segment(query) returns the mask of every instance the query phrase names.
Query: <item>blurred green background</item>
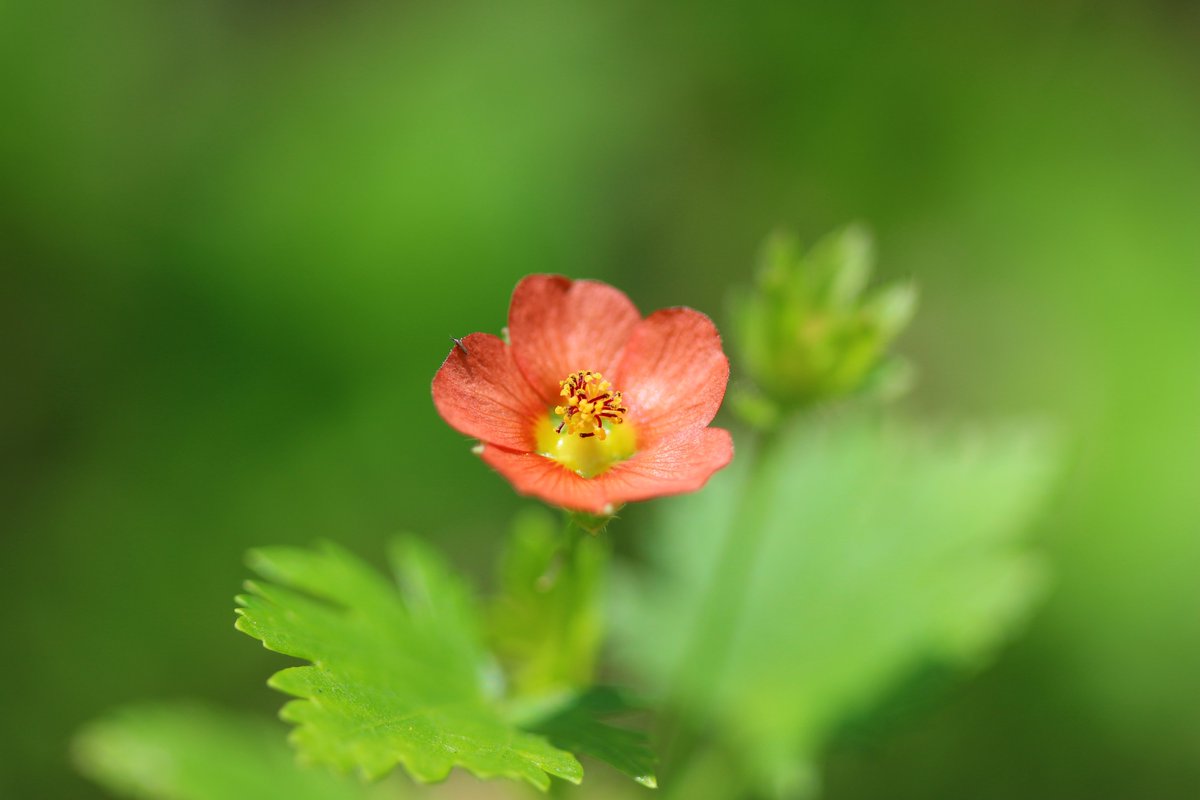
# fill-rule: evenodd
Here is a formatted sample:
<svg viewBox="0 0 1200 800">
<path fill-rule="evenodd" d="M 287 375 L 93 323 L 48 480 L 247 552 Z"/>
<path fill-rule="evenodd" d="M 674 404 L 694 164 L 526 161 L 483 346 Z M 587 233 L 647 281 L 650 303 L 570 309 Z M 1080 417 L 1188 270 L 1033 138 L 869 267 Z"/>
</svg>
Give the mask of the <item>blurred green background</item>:
<svg viewBox="0 0 1200 800">
<path fill-rule="evenodd" d="M 747 281 L 761 237 L 782 223 L 810 238 L 853 218 L 876 229 L 884 277 L 915 277 L 923 306 L 902 348 L 921 369 L 910 411 L 937 418 L 1037 415 L 1055 421 L 1068 444 L 1068 473 L 1039 532 L 1052 561 L 1056 586 L 1029 632 L 988 671 L 876 736 L 840 740 L 828 758 L 827 798 L 1194 798 L 1200 790 L 1200 46 L 1200 7 L 1184 2 L 918 2 L 645 7 L 632 3 L 148 2 L 111 4 L 7 3 L 0 9 L 0 80 L 6 115 L 0 130 L 0 219 L 4 570 L 0 797 L 101 797 L 68 767 L 66 739 L 81 722 L 125 701 L 195 696 L 272 713 L 280 701 L 262 682 L 278 661 L 233 631 L 231 608 L 247 546 L 328 537 L 376 557 L 393 531 L 418 530 L 467 563 L 486 563 L 521 500 L 466 452 L 469 444 L 435 416 L 428 385 L 454 334 L 499 329 L 516 279 L 535 270 L 603 278 L 623 287 L 643 309 L 686 303 L 724 319 L 727 287 Z"/>
</svg>

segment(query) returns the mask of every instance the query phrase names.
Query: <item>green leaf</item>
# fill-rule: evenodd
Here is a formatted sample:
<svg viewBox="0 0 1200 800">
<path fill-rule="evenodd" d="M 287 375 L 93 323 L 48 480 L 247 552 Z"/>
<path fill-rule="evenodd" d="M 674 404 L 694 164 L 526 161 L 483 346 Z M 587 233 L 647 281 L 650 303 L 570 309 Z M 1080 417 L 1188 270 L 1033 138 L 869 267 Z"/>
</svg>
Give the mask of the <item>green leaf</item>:
<svg viewBox="0 0 1200 800">
<path fill-rule="evenodd" d="M 612 725 L 606 719 L 643 709 L 630 703 L 622 692 L 612 687 L 595 687 L 573 697 L 569 702 L 538 722 L 532 724 L 530 729 L 546 735 L 557 747 L 588 755 L 610 765 L 647 787 L 656 788 L 658 783 L 653 770 L 657 760 L 649 745 L 647 736 L 642 732 Z"/>
<path fill-rule="evenodd" d="M 492 647 L 504 663 L 516 692 L 522 695 L 562 692 L 591 684 L 602 631 L 599 597 L 607 557 L 605 542 L 572 526 L 563 531 L 551 515 L 539 509 L 525 512 L 515 520 L 511 539 L 500 564 L 499 592 L 490 609 L 489 619 Z"/>
<path fill-rule="evenodd" d="M 613 595 L 621 624 L 615 627 L 621 660 L 736 756 L 764 791 L 796 791 L 811 780 L 810 766 L 827 734 L 841 719 L 870 705 L 917 667 L 931 660 L 978 666 L 1017 625 L 1044 583 L 1042 564 L 1020 540 L 1048 484 L 1052 460 L 1043 439 L 1027 430 L 975 431 L 953 436 L 850 418 L 828 418 L 821 424 L 783 431 L 768 451 L 756 454 L 743 447 L 734 466 L 714 478 L 705 492 L 670 501 L 652 544 L 653 571 L 625 581 Z"/>
<path fill-rule="evenodd" d="M 464 767 L 481 778 L 504 777 L 523 780 L 546 790 L 552 774 L 578 784 L 583 770 L 574 756 L 550 745 L 544 738 L 518 729 L 501 715 L 492 688 L 498 684 L 483 648 L 474 605 L 466 589 L 428 549 L 410 540 L 397 543 L 391 554 L 399 589 L 353 556 L 328 543 L 314 549 L 270 548 L 251 552 L 251 567 L 273 583 L 248 583 L 249 594 L 241 596 L 237 627 L 271 649 L 312 662 L 312 666 L 294 667 L 274 674 L 269 685 L 298 698 L 284 706 L 280 716 L 296 725 L 291 741 L 306 760 L 379 778 L 401 763 L 418 782 L 443 780 L 454 766 Z"/>
<path fill-rule="evenodd" d="M 77 769 L 116 795 L 139 800 L 259 800 L 276 796 L 293 800 L 367 800 L 382 796 L 358 783 L 340 779 L 326 772 L 301 769 L 284 741 L 282 728 L 277 722 L 221 712 L 192 703 L 124 708 L 86 726 L 74 738 L 72 752 Z M 402 796 L 391 790 L 387 796 L 397 799 Z"/>
<path fill-rule="evenodd" d="M 499 569 L 499 592 L 490 609 L 491 638 L 510 675 L 515 693 L 509 709 L 532 721 L 523 727 L 546 736 L 555 746 L 602 760 L 646 786 L 655 787 L 654 757 L 645 734 L 611 724 L 605 720 L 639 710 L 628 703 L 620 691 L 607 687 L 586 688 L 592 681 L 602 630 L 599 597 L 608 558 L 607 541 L 580 528 L 574 520 L 557 526 L 552 516 L 541 510 L 531 510 L 518 517 Z"/>
</svg>

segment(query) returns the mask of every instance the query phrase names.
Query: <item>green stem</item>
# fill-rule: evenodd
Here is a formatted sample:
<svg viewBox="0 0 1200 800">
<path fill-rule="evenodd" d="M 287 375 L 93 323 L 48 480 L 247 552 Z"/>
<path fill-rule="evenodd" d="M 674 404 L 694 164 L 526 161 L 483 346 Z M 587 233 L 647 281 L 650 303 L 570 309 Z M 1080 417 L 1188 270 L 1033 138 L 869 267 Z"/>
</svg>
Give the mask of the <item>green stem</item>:
<svg viewBox="0 0 1200 800">
<path fill-rule="evenodd" d="M 581 603 L 586 614 L 575 621 L 575 635 L 583 638 L 573 640 L 573 644 L 588 652 L 588 680 L 594 680 L 600 649 L 603 641 L 606 621 L 603 615 L 603 588 L 607 577 L 612 555 L 611 538 L 581 525 L 579 517 L 573 513 L 567 513 L 559 554 L 563 571 L 559 579 L 575 587 L 575 591 L 586 591 L 592 593 L 592 600 Z"/>
<path fill-rule="evenodd" d="M 714 689 L 730 655 L 729 651 L 739 617 L 745 604 L 749 580 L 765 534 L 765 512 L 768 505 L 770 489 L 766 482 L 767 470 L 778 437 L 768 434 L 758 437 L 752 452 L 748 478 L 734 517 L 726 532 L 717 557 L 713 562 L 714 574 L 683 656 L 676 669 L 665 707 L 669 715 L 663 735 L 662 772 L 678 771 L 700 739 L 694 724 L 689 724 L 682 713 L 689 698 L 699 696 Z M 697 669 L 696 664 L 703 664 L 703 669 Z"/>
</svg>

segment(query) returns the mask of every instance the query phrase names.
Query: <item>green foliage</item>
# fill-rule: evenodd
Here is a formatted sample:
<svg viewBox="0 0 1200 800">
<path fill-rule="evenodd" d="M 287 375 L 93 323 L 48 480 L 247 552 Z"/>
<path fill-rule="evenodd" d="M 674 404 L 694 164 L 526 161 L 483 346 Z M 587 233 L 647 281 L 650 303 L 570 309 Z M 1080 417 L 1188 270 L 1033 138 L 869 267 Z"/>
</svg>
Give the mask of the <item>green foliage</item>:
<svg viewBox="0 0 1200 800">
<path fill-rule="evenodd" d="M 902 284 L 865 292 L 874 264 L 873 241 L 863 228 L 851 225 L 824 238 L 805 253 L 793 237 L 780 232 L 767 241 L 754 288 L 741 294 L 735 306 L 734 330 L 745 369 L 763 395 L 745 394 L 739 401 L 739 409 L 754 423 L 772 423 L 779 407 L 786 408 L 839 397 L 871 385 L 877 393 L 893 393 L 902 390 L 907 372 L 898 362 L 885 361 L 886 349 L 912 318 L 917 296 L 912 285 Z"/>
<path fill-rule="evenodd" d="M 617 591 L 621 660 L 647 680 L 717 746 L 734 756 L 757 787 L 778 793 L 797 792 L 815 780 L 811 765 L 830 729 L 846 716 L 863 710 L 920 664 L 931 660 L 978 666 L 1016 624 L 1043 584 L 1042 565 L 1019 540 L 1051 476 L 1046 444 L 1030 431 L 970 432 L 958 437 L 926 433 L 896 424 L 846 417 L 784 430 L 762 453 L 745 452 L 703 492 L 671 501 L 651 543 L 654 570 Z"/>
<path fill-rule="evenodd" d="M 559 708 L 531 726 L 531 730 L 545 734 L 554 745 L 573 752 L 585 754 L 607 763 L 647 787 L 656 788 L 658 782 L 653 770 L 657 759 L 651 750 L 646 734 L 607 723 L 606 718 L 619 716 L 641 709 L 630 703 L 623 693 L 611 687 L 597 687 L 576 695 Z"/>
<path fill-rule="evenodd" d="M 273 722 L 221 712 L 201 706 L 183 704 L 124 708 L 84 727 L 73 740 L 73 757 L 80 771 L 118 796 L 143 800 L 261 800 L 276 797 L 292 800 L 377 800 L 383 796 L 355 782 L 342 780 L 324 771 L 305 770 L 297 765 L 283 738 L 281 726 Z M 386 796 L 398 799 L 397 787 Z"/>
<path fill-rule="evenodd" d="M 431 552 L 414 541 L 400 541 L 390 553 L 400 590 L 353 556 L 328 543 L 315 549 L 271 548 L 251 552 L 251 566 L 272 583 L 248 583 L 249 593 L 240 597 L 238 629 L 262 641 L 267 648 L 313 662 L 311 666 L 288 668 L 273 675 L 269 685 L 302 699 L 290 701 L 280 715 L 297 726 L 290 738 L 305 760 L 379 778 L 400 762 L 418 782 L 441 781 L 455 765 L 464 767 L 478 776 L 521 779 L 546 790 L 552 774 L 578 784 L 583 770 L 574 756 L 550 745 L 543 737 L 518 729 L 502 715 L 475 608 L 466 589 Z"/>
<path fill-rule="evenodd" d="M 572 526 L 562 532 L 547 512 L 539 509 L 525 512 L 515 520 L 511 538 L 499 565 L 499 594 L 490 608 L 489 618 L 492 647 L 504 663 L 517 694 L 534 694 L 575 689 L 591 684 L 602 627 L 598 598 L 606 561 L 605 542 Z"/>
<path fill-rule="evenodd" d="M 530 509 L 517 518 L 499 568 L 499 591 L 489 610 L 489 631 L 493 649 L 504 663 L 514 696 L 508 707 L 527 722 L 523 727 L 544 735 L 558 748 L 595 757 L 649 787 L 655 787 L 654 758 L 644 734 L 608 723 L 605 719 L 641 710 L 630 705 L 622 693 L 610 687 L 591 687 L 602 631 L 600 599 L 608 556 L 608 540 L 583 529 L 572 514 L 564 525 L 555 525 L 554 517 L 540 509 Z"/>
</svg>

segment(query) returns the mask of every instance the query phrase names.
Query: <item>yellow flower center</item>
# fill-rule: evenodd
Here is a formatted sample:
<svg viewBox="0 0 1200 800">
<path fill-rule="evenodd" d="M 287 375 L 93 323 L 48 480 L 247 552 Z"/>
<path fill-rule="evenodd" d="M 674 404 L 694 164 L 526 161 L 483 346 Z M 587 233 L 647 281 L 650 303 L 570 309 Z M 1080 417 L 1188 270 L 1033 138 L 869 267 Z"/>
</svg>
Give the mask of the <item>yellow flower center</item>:
<svg viewBox="0 0 1200 800">
<path fill-rule="evenodd" d="M 563 420 L 556 431 L 587 438 L 594 436 L 603 441 L 608 434 L 603 426 L 606 419 L 613 426 L 622 424 L 627 410 L 622 404 L 622 392 L 614 392 L 610 383 L 599 373 L 588 371 L 578 371 L 560 382 L 560 394 L 564 399 L 563 404 L 556 407 L 553 412 Z"/>
<path fill-rule="evenodd" d="M 615 464 L 632 456 L 636 449 L 636 438 L 632 426 L 625 424 L 626 409 L 622 401 L 622 395 L 599 373 L 584 370 L 572 374 L 560 382 L 562 403 L 554 409 L 554 417 L 547 416 L 538 426 L 536 433 L 538 451 L 584 477 L 595 477 Z"/>
</svg>

